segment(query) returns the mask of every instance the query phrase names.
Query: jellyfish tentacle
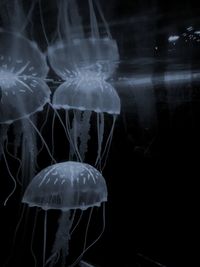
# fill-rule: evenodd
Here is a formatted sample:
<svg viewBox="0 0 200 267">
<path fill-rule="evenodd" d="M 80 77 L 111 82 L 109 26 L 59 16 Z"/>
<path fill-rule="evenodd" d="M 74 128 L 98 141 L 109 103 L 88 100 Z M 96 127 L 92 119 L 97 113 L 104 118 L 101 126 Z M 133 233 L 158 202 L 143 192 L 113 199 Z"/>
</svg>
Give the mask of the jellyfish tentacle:
<svg viewBox="0 0 200 267">
<path fill-rule="evenodd" d="M 100 5 L 98 0 L 96 0 L 95 3 L 97 7 L 99 13 L 104 24 L 105 30 L 106 28 L 106 32 L 107 34 L 109 39 L 112 39 L 112 36 L 107 22 L 103 13 Z"/>
<path fill-rule="evenodd" d="M 23 131 L 22 138 L 21 150 L 22 158 L 22 173 L 21 171 L 22 183 L 24 189 L 26 187 L 28 183 L 34 175 L 36 171 L 37 151 L 37 147 L 36 132 L 32 130 L 30 123 L 26 120 L 22 120 L 21 122 Z M 35 116 L 31 119 L 35 121 Z"/>
<path fill-rule="evenodd" d="M 90 123 L 92 112 L 90 111 L 84 111 L 82 114 L 82 118 L 80 128 L 80 153 L 82 157 L 82 158 L 84 162 L 86 151 L 87 153 L 88 147 L 88 142 L 90 138 L 89 132 L 91 127 Z"/>
<path fill-rule="evenodd" d="M 66 16 L 67 13 L 68 1 L 62 1 L 61 5 L 60 3 L 58 7 L 58 11 L 57 28 L 58 37 L 61 41 L 62 40 L 61 33 L 62 30 L 63 32 L 62 25 L 64 25 L 64 31 L 66 35 L 66 36 L 70 36 L 70 29 L 69 25 L 68 16 Z M 59 1 L 55 1 L 58 3 L 59 3 Z M 63 17 L 63 13 L 65 14 Z M 62 20 L 62 24 L 61 22 Z M 61 0 L 60 1 L 61 3 Z"/>
<path fill-rule="evenodd" d="M 14 232 L 12 242 L 11 247 L 8 258 L 6 260 L 4 264 L 3 263 L 3 267 L 9 266 L 8 265 L 9 263 L 12 257 L 12 256 L 14 249 L 17 236 L 18 231 L 23 219 L 25 213 L 26 207 L 27 206 L 23 205 L 22 209 L 23 210 L 18 213 L 20 213 L 20 217 L 19 218 L 16 226 Z M 21 207 L 20 208 L 21 210 Z"/>
<path fill-rule="evenodd" d="M 51 128 L 52 136 L 51 142 L 52 144 L 52 151 L 51 152 L 54 157 L 55 148 L 54 137 L 55 122 L 55 118 L 56 114 L 54 112 L 52 122 L 52 130 Z"/>
<path fill-rule="evenodd" d="M 62 36 L 70 42 L 72 42 L 74 38 L 83 38 L 84 34 L 83 33 L 83 29 L 81 21 L 81 18 L 79 14 L 77 5 L 76 0 L 71 0 L 65 1 L 67 0 L 61 0 L 58 9 L 58 37 L 62 40 L 61 34 Z M 65 15 L 68 14 L 68 16 Z"/>
<path fill-rule="evenodd" d="M 49 115 L 50 106 L 48 104 L 47 109 L 44 121 L 42 124 L 42 126 L 40 128 L 40 132 L 42 135 L 42 132 L 44 128 L 47 123 Z M 38 149 L 38 156 L 40 154 L 43 149 L 44 145 L 43 142 L 40 149 Z M 53 153 L 52 154 L 53 156 Z"/>
<path fill-rule="evenodd" d="M 18 0 L 13 0 L 15 1 L 2 1 L 4 6 L 4 7 L 0 9 L 0 11 L 2 10 L 3 12 L 0 12 L 1 13 L 1 17 L 3 21 L 4 25 L 4 27 L 8 27 L 9 29 L 10 30 L 18 32 L 20 32 L 19 30 L 22 26 L 20 25 L 25 23 L 24 22 L 26 19 L 24 12 L 23 6 L 22 5 L 22 1 Z"/>
<path fill-rule="evenodd" d="M 92 38 L 97 39 L 99 39 L 100 36 L 99 35 L 98 25 L 94 10 L 93 2 L 92 0 L 88 0 L 89 2 L 90 17 L 91 29 Z"/>
<path fill-rule="evenodd" d="M 19 31 L 20 33 L 24 32 L 24 31 L 27 26 L 28 22 L 29 22 L 32 20 L 30 19 L 34 9 L 36 2 L 37 1 L 32 1 L 31 6 L 26 17 L 24 24 Z"/>
<path fill-rule="evenodd" d="M 69 245 L 70 235 L 70 230 L 73 223 L 73 215 L 71 219 L 70 213 L 69 209 L 68 211 L 62 211 L 62 213 L 59 220 L 59 224 L 56 235 L 54 243 L 52 250 L 52 255 L 46 262 L 46 264 L 50 262 L 50 267 L 54 266 L 56 258 L 55 260 L 55 258 L 58 253 L 62 253 L 62 261 L 61 266 L 64 267 L 65 265 L 65 261 L 68 254 Z"/>
<path fill-rule="evenodd" d="M 7 204 L 7 202 L 14 193 L 16 189 L 17 185 L 17 184 L 13 175 L 12 174 L 8 164 L 6 156 L 3 149 L 2 144 L 0 144 L 2 150 L 2 154 L 6 165 L 7 170 L 9 174 L 9 175 L 11 178 L 13 182 L 13 188 L 12 190 L 7 197 L 4 202 L 4 206 L 8 205 Z"/>
<path fill-rule="evenodd" d="M 75 137 L 76 133 L 76 132 L 72 135 L 74 136 L 71 136 L 71 132 L 70 132 L 72 127 L 70 125 L 69 120 L 68 111 L 66 111 L 66 126 L 68 127 L 66 127 L 70 137 L 69 142 L 70 140 L 70 145 L 72 145 L 74 150 L 75 153 L 76 151 L 76 156 L 78 161 L 82 162 L 82 158 L 79 152 L 79 148 L 78 150 L 76 139 L 78 138 Z M 73 132 L 74 131 L 75 131 L 76 126 L 75 124 Z M 76 114 L 75 110 L 74 112 L 74 116 Z M 70 157 L 73 155 L 69 155 Z"/>
<path fill-rule="evenodd" d="M 5 142 L 8 140 L 7 133 L 8 133 L 9 125 L 7 124 L 3 125 L 0 125 L 1 126 L 0 129 L 0 145 L 1 143 L 0 150 L 0 159 L 1 159 L 4 147 Z"/>
<path fill-rule="evenodd" d="M 84 111 L 74 110 L 74 116 L 72 125 L 71 130 L 71 134 L 74 139 L 75 146 L 78 150 L 81 157 L 81 161 L 84 161 L 85 159 L 85 155 L 87 151 L 88 142 L 90 138 L 89 132 L 90 130 L 90 121 L 92 112 L 90 111 Z M 75 151 L 71 151 L 72 156 L 74 152 Z"/>
<path fill-rule="evenodd" d="M 102 168 L 102 172 L 105 167 L 107 160 L 111 145 L 113 136 L 113 134 L 115 126 L 117 115 L 113 115 L 113 121 L 111 129 L 108 137 L 106 143 L 104 150 L 102 154 L 102 160 L 104 157 L 104 163 Z"/>
<path fill-rule="evenodd" d="M 66 109 L 65 115 L 66 127 L 62 120 L 59 114 L 52 104 L 50 102 L 49 104 L 52 108 L 57 116 L 64 130 L 66 136 L 70 143 L 70 145 L 72 145 L 74 149 L 75 153 L 76 151 L 76 156 L 79 161 L 81 161 L 81 157 L 78 150 L 77 149 L 74 145 L 74 143 L 71 137 L 70 133 L 70 129 L 69 120 L 68 112 Z"/>
<path fill-rule="evenodd" d="M 27 118 L 30 123 L 33 127 L 34 129 L 37 133 L 42 141 L 50 157 L 55 164 L 56 162 L 56 161 L 51 153 L 49 148 L 47 144 L 39 130 L 37 128 L 35 124 L 28 118 Z"/>
<path fill-rule="evenodd" d="M 19 179 L 19 174 L 22 167 L 22 160 L 21 160 L 16 156 L 11 153 L 8 148 L 8 140 L 7 138 L 5 147 L 6 149 L 6 153 L 11 157 L 17 161 L 18 161 L 19 164 L 16 175 L 16 180 L 21 186 L 22 184 L 22 183 Z"/>
<path fill-rule="evenodd" d="M 81 209 L 81 213 L 75 225 L 74 227 L 73 225 L 73 228 L 70 233 L 71 236 L 79 224 L 82 218 L 83 212 Z"/>
<path fill-rule="evenodd" d="M 93 211 L 93 206 L 90 211 L 90 212 L 87 224 L 85 234 L 84 241 L 83 250 L 84 252 L 87 244 L 87 239 L 89 228 L 92 215 Z"/>
<path fill-rule="evenodd" d="M 104 114 L 102 113 L 97 113 L 97 130 L 98 146 L 97 156 L 96 160 L 95 165 L 96 166 L 101 170 L 102 157 L 101 156 L 103 140 L 104 130 Z"/>
<path fill-rule="evenodd" d="M 42 29 L 45 39 L 47 45 L 49 45 L 49 41 L 47 35 L 45 26 L 42 12 L 42 7 L 41 0 L 39 0 L 39 8 L 40 18 Z"/>
<path fill-rule="evenodd" d="M 79 119 L 79 115 L 81 114 L 77 113 L 79 112 L 73 111 L 73 119 L 72 124 L 70 128 L 70 135 L 73 142 L 73 145 L 76 151 L 79 151 L 78 146 L 79 132 L 78 121 L 80 121 Z M 70 147 L 69 156 L 72 160 L 74 157 L 75 152 L 71 145 L 70 144 Z M 82 158 L 80 154 L 80 156 L 82 162 Z"/>
<path fill-rule="evenodd" d="M 36 209 L 36 211 L 34 219 L 32 234 L 31 239 L 31 247 L 30 245 L 31 254 L 34 260 L 34 267 L 38 266 L 37 265 L 37 259 L 33 249 L 33 244 L 35 232 L 37 220 L 38 214 L 38 209 Z"/>
<path fill-rule="evenodd" d="M 81 259 L 86 252 L 100 239 L 105 230 L 105 203 L 103 203 L 103 226 L 101 231 L 98 237 L 89 245 L 88 245 L 80 255 L 69 267 L 73 267 L 76 266 L 76 265 Z"/>
<path fill-rule="evenodd" d="M 21 126 L 21 121 L 16 121 L 14 124 L 13 130 L 14 138 L 14 155 L 16 156 L 18 155 L 18 151 L 21 146 L 22 140 L 23 130 Z"/>
<path fill-rule="evenodd" d="M 45 263 L 46 253 L 46 244 L 47 230 L 47 210 L 45 210 L 44 225 L 44 232 L 43 247 L 43 267 L 45 267 Z"/>
<path fill-rule="evenodd" d="M 73 140 L 71 134 L 71 128 L 69 118 L 69 113 L 67 109 L 65 112 L 65 123 L 67 131 L 69 138 L 69 140 L 68 138 L 70 146 L 69 151 L 69 160 L 72 160 L 71 155 L 71 145 L 73 148 L 75 153 L 77 153 L 77 152 L 74 146 Z"/>
<path fill-rule="evenodd" d="M 83 38 L 84 36 L 83 32 L 83 28 L 81 20 L 81 16 L 79 14 L 78 10 L 77 1 L 75 0 L 70 0 L 69 3 L 69 15 L 71 22 L 71 29 L 73 30 L 72 33 L 73 34 L 72 37 L 70 34 L 70 37 L 74 38 Z M 76 35 L 74 36 L 73 36 L 74 34 Z"/>
</svg>

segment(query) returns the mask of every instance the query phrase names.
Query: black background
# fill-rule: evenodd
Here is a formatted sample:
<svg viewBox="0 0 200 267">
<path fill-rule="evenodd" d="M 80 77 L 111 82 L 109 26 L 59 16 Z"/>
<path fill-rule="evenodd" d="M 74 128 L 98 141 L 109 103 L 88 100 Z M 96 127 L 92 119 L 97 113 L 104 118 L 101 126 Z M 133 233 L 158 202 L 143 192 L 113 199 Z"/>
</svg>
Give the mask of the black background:
<svg viewBox="0 0 200 267">
<path fill-rule="evenodd" d="M 186 70 L 190 72 L 198 71 L 200 43 L 180 41 L 171 54 L 168 36 L 185 32 L 187 27 L 192 26 L 196 29 L 200 29 L 200 22 L 199 18 L 200 8 L 198 2 L 186 1 L 122 1 L 111 1 L 101 1 L 103 10 L 109 23 L 113 38 L 117 40 L 119 47 L 121 62 L 112 82 L 119 94 L 122 105 L 121 115 L 117 118 L 113 141 L 104 174 L 108 185 L 109 197 L 106 207 L 106 230 L 100 241 L 85 255 L 85 259 L 97 266 L 107 267 L 152 266 L 165 266 L 169 267 L 190 266 L 198 266 L 199 259 L 199 187 L 198 182 L 199 178 L 200 124 L 199 81 L 193 79 L 181 81 L 171 85 L 166 85 L 163 77 L 170 61 L 173 70 Z M 15 226 L 19 215 L 18 211 L 20 195 L 18 191 L 6 207 L 1 207 L 1 244 L 3 249 L 1 259 L 1 265 L 9 255 Z M 30 238 L 26 238 L 33 229 L 24 230 L 25 220 L 19 230 L 13 258 L 8 266 L 34 266 L 30 253 L 29 246 Z M 129 86 L 125 83 L 119 82 L 120 78 L 131 77 L 136 74 L 146 75 L 151 74 L 153 85 L 135 86 Z M 53 4 L 42 1 L 43 12 L 48 34 L 55 28 L 55 22 Z M 34 21 L 38 28 L 35 35 L 42 49 L 45 49 L 45 43 L 38 18 L 38 10 L 36 10 Z M 152 114 L 145 113 L 148 90 L 152 91 Z M 2 199 L 6 194 L 6 190 L 11 186 L 5 180 L 5 175 L 1 175 L 1 185 Z M 94 217 L 91 226 L 91 236 L 97 236 L 100 229 L 95 220 L 101 216 Z M 64 152 L 60 150 L 63 143 L 58 142 L 57 160 L 64 160 Z M 42 244 L 42 227 L 35 234 L 36 244 Z M 28 225 L 33 225 L 29 222 L 34 219 L 34 214 L 29 212 Z M 50 242 L 54 235 L 54 229 L 50 229 Z M 46 160 L 41 157 L 41 166 L 46 165 Z M 50 219 L 57 218 L 57 214 L 50 214 Z M 40 214 L 38 226 L 42 221 L 42 214 Z M 138 95 L 140 100 L 136 100 L 136 89 Z M 75 241 L 79 242 L 79 237 L 75 237 Z M 37 246 L 36 251 L 41 252 Z M 45 137 L 48 138 L 48 130 Z"/>
</svg>

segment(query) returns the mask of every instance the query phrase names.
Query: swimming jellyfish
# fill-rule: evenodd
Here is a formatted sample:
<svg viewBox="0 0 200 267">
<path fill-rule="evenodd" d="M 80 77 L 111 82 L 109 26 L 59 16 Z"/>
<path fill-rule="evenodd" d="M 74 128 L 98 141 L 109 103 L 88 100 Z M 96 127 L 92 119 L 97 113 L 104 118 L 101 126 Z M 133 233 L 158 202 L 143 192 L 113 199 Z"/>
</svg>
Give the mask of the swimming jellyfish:
<svg viewBox="0 0 200 267">
<path fill-rule="evenodd" d="M 120 99 L 117 93 L 113 87 L 107 80 L 114 72 L 117 66 L 119 58 L 119 54 L 116 41 L 112 39 L 109 28 L 99 5 L 96 6 L 103 23 L 105 31 L 102 37 L 101 36 L 96 17 L 92 0 L 88 1 L 89 5 L 90 21 L 90 37 L 87 37 L 88 34 L 84 30 L 76 1 L 64 1 L 59 1 L 58 24 L 58 40 L 48 47 L 48 57 L 50 65 L 57 75 L 62 79 L 63 83 L 55 90 L 52 101 L 52 106 L 58 116 L 57 109 L 64 109 L 66 112 L 66 130 L 71 146 L 70 155 L 70 159 L 75 159 L 80 161 L 84 161 L 90 135 L 90 130 L 91 116 L 96 120 L 97 141 L 98 145 L 95 166 L 101 169 L 102 159 L 106 160 L 106 156 L 112 139 L 113 131 L 117 115 L 120 113 Z M 107 140 L 104 140 L 104 117 L 106 113 L 112 116 L 113 122 Z"/>
<path fill-rule="evenodd" d="M 55 265 L 59 257 L 62 263 L 61 266 L 65 266 L 69 248 L 69 243 L 74 217 L 74 212 L 78 209 L 83 211 L 89 208 L 99 207 L 102 202 L 107 202 L 107 188 L 106 183 L 101 173 L 89 164 L 77 162 L 69 161 L 68 162 L 58 163 L 45 168 L 34 177 L 28 186 L 24 194 L 22 201 L 23 203 L 27 203 L 30 207 L 41 207 L 45 212 L 44 226 L 43 267 L 49 265 L 51 267 Z M 62 212 L 59 220 L 59 224 L 50 256 L 46 261 L 47 217 L 47 211 L 51 209 L 58 210 Z M 83 251 L 77 259 L 71 266 L 75 266 L 80 260 L 86 250 L 94 244 L 97 240 L 86 248 L 86 239 L 85 239 Z"/>
<path fill-rule="evenodd" d="M 15 140 L 12 144 L 16 152 L 20 146 L 22 150 L 21 155 L 22 164 L 24 169 L 22 173 L 25 177 L 27 173 L 27 166 L 30 171 L 37 150 L 35 134 L 38 131 L 36 127 L 36 118 L 34 114 L 39 111 L 43 110 L 44 105 L 50 101 L 50 90 L 44 80 L 48 71 L 45 57 L 34 42 L 27 39 L 19 34 L 12 33 L 1 30 L 0 33 L 0 86 L 1 90 L 0 107 L 0 130 L 1 134 L 0 139 L 0 155 L 1 153 L 6 161 L 4 150 L 5 143 L 8 142 L 8 130 L 10 128 L 15 136 Z"/>
<path fill-rule="evenodd" d="M 117 43 L 112 37 L 108 26 L 98 1 L 95 1 L 96 7 L 101 19 L 101 27 L 99 27 L 94 9 L 93 0 L 88 0 L 90 24 L 88 33 L 83 26 L 82 19 L 79 13 L 79 7 L 76 0 L 60 0 L 58 3 L 58 18 L 57 37 L 53 44 L 49 46 L 48 53 L 51 65 L 55 72 L 64 80 L 76 74 L 77 71 L 85 70 L 90 70 L 101 74 L 106 79 L 112 76 L 119 63 L 119 53 Z M 103 32 L 99 30 L 103 28 Z M 81 4 L 81 1 L 77 2 Z M 86 1 L 84 3 L 85 6 Z"/>
</svg>

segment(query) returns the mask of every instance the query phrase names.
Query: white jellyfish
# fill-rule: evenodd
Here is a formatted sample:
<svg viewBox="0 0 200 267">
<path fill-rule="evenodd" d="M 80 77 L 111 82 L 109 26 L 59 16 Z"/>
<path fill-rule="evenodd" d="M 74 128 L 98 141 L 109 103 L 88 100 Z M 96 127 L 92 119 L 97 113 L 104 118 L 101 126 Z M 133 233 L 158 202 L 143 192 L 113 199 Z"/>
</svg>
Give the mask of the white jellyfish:
<svg viewBox="0 0 200 267">
<path fill-rule="evenodd" d="M 81 210 L 85 210 L 89 208 L 93 209 L 94 206 L 100 207 L 101 203 L 107 201 L 107 188 L 106 183 L 101 173 L 89 164 L 69 161 L 68 162 L 58 163 L 44 169 L 34 177 L 28 186 L 23 197 L 22 202 L 27 203 L 31 207 L 39 207 L 45 210 L 44 233 L 43 267 L 47 265 L 51 267 L 55 265 L 59 257 L 61 257 L 61 266 L 66 266 L 66 258 L 68 254 L 69 244 L 74 217 L 73 213 L 78 209 Z M 59 220 L 59 224 L 50 256 L 46 259 L 46 240 L 48 236 L 46 235 L 47 229 L 47 211 L 52 209 L 61 211 L 61 215 Z M 98 240 L 102 233 L 102 231 L 99 237 L 91 244 L 88 247 L 86 243 L 86 237 L 84 242 L 83 251 L 74 263 L 70 265 L 71 267 L 76 265 L 80 260 L 86 250 L 87 250 Z M 88 230 L 86 228 L 86 236 Z M 105 217 L 103 221 L 105 224 Z M 103 230 L 105 225 L 103 223 Z"/>
<path fill-rule="evenodd" d="M 101 37 L 94 9 L 93 1 L 89 0 L 90 26 L 90 37 L 88 37 L 82 25 L 78 7 L 76 1 L 65 1 L 61 0 L 59 3 L 58 28 L 58 40 L 48 47 L 48 58 L 53 71 L 64 81 L 56 90 L 53 96 L 52 102 L 52 106 L 55 110 L 62 109 L 66 110 L 66 131 L 71 144 L 70 157 L 72 159 L 76 156 L 76 160 L 84 161 L 87 150 L 88 141 L 90 137 L 89 133 L 92 114 L 95 114 L 94 119 L 96 119 L 97 145 L 97 154 L 95 164 L 98 169 L 102 169 L 102 158 L 106 162 L 106 157 L 112 137 L 116 118 L 120 111 L 120 99 L 116 91 L 107 79 L 110 78 L 116 69 L 119 58 L 118 48 L 115 40 L 112 39 L 109 29 L 99 5 L 96 6 L 105 27 L 105 33 Z M 113 122 L 107 140 L 104 140 L 104 114 L 112 114 Z M 74 119 L 69 119 L 71 114 Z"/>
<path fill-rule="evenodd" d="M 36 44 L 21 36 L 16 34 L 0 31 L 0 84 L 1 90 L 0 123 L 9 124 L 16 120 L 26 117 L 31 114 L 42 108 L 45 102 L 49 100 L 49 90 L 46 84 L 43 80 L 47 73 L 48 69 L 46 64 L 44 55 L 39 50 Z"/>
<path fill-rule="evenodd" d="M 35 43 L 20 35 L 1 30 L 0 33 L 0 86 L 1 90 L 0 105 L 0 152 L 6 162 L 6 157 L 4 151 L 5 143 L 8 143 L 8 130 L 12 129 L 16 140 L 12 143 L 17 156 L 17 151 L 20 145 L 22 150 L 21 154 L 22 164 L 22 172 L 24 176 L 31 176 L 31 174 L 27 175 L 26 169 L 30 170 L 34 170 L 34 163 L 37 152 L 36 141 L 35 135 L 38 131 L 36 127 L 36 117 L 33 115 L 42 110 L 45 104 L 50 101 L 50 90 L 44 80 L 46 76 L 48 69 L 44 56 Z"/>
<path fill-rule="evenodd" d="M 97 10 L 99 13 L 102 20 L 102 24 L 104 25 L 104 32 L 100 34 L 100 28 L 97 21 L 92 0 L 88 0 L 89 6 L 90 26 L 90 30 L 89 34 L 83 27 L 81 17 L 79 14 L 79 10 L 76 0 L 60 0 L 59 2 L 58 27 L 57 31 L 58 33 L 58 38 L 48 49 L 48 55 L 51 66 L 58 75 L 61 78 L 65 81 L 68 78 L 72 78 L 78 73 L 86 70 L 90 70 L 94 73 L 101 75 L 105 79 L 111 77 L 118 65 L 119 59 L 119 53 L 117 43 L 112 37 L 107 23 L 105 19 L 99 4 L 97 6 Z M 99 1 L 95 1 L 96 5 Z"/>
</svg>

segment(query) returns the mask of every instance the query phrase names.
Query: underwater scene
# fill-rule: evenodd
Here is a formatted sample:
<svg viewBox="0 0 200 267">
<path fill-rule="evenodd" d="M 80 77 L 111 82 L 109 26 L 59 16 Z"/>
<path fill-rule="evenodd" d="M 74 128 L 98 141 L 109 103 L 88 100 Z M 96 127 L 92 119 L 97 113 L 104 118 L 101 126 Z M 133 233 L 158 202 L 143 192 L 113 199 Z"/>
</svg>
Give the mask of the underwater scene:
<svg viewBox="0 0 200 267">
<path fill-rule="evenodd" d="M 183 267 L 199 267 L 199 211 L 200 137 L 200 5 L 197 1 L 118 0 L 0 0 L 0 210 L 1 214 L 0 229 L 0 267 Z"/>
</svg>

